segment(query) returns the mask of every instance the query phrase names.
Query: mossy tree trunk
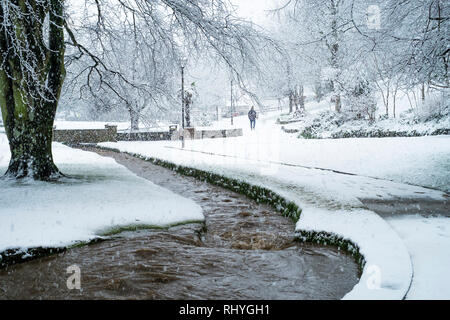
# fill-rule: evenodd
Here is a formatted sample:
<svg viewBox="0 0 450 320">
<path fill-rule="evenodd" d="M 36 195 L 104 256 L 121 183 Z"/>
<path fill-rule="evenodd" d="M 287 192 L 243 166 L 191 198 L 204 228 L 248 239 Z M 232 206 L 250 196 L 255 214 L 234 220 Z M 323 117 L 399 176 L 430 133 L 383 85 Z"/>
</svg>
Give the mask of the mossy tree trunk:
<svg viewBox="0 0 450 320">
<path fill-rule="evenodd" d="M 52 149 L 52 130 L 58 102 L 65 74 L 64 61 L 64 7 L 63 0 L 12 0 L 8 2 L 2 2 L 0 9 L 0 46 L 3 59 L 0 63 L 0 105 L 7 136 L 9 141 L 11 158 L 7 172 L 8 176 L 19 178 L 28 177 L 39 180 L 45 180 L 57 178 L 61 175 L 53 162 Z"/>
</svg>

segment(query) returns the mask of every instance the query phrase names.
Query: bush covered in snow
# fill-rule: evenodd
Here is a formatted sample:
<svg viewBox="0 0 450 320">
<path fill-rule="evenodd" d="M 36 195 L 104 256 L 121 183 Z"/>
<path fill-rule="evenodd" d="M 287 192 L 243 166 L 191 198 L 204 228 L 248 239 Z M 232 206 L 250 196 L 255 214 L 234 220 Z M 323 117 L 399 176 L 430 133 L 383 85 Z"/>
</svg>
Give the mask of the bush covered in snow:
<svg viewBox="0 0 450 320">
<path fill-rule="evenodd" d="M 299 122 L 295 123 L 295 127 L 283 128 L 287 132 L 298 132 L 300 138 L 305 138 L 309 139 L 318 138 L 339 138 L 362 137 L 400 137 L 450 134 L 450 114 L 448 105 L 439 108 L 433 108 L 434 111 L 439 110 L 439 112 L 420 113 L 411 110 L 404 113 L 397 119 L 382 117 L 376 121 L 372 122 L 365 119 L 356 119 L 354 113 L 336 113 L 333 111 L 324 111 L 319 113 L 313 117 L 306 117 Z"/>
<path fill-rule="evenodd" d="M 344 112 L 349 114 L 351 118 L 352 117 L 356 119 L 365 119 L 371 122 L 375 121 L 375 117 L 377 109 L 377 104 L 373 89 L 368 81 L 363 79 L 358 79 L 357 84 L 350 87 L 350 89 L 344 96 Z"/>
<path fill-rule="evenodd" d="M 361 137 L 402 137 L 450 134 L 450 90 L 440 91 L 436 90 L 425 93 L 427 97 L 423 100 L 415 94 L 411 95 L 404 94 L 403 97 L 398 98 L 396 107 L 397 117 L 390 117 L 382 110 L 378 110 L 377 105 L 384 103 L 374 92 L 365 82 L 361 81 L 343 96 L 341 113 L 335 112 L 330 95 L 319 103 L 311 101 L 306 105 L 306 112 L 286 114 L 280 116 L 276 122 L 283 125 L 282 129 L 288 133 L 299 133 L 299 138 L 338 138 Z"/>
<path fill-rule="evenodd" d="M 418 108 L 413 109 L 409 110 L 402 115 L 403 120 L 414 124 L 423 122 L 438 121 L 450 117 L 450 93 L 448 92 L 441 95 L 430 95 L 426 100 L 422 102 Z"/>
<path fill-rule="evenodd" d="M 304 138 L 325 138 L 327 132 L 332 132 L 345 125 L 352 123 L 363 122 L 367 124 L 367 121 L 355 120 L 355 113 L 336 113 L 336 112 L 327 110 L 319 113 L 313 118 L 307 118 L 303 121 L 304 125 L 300 132 L 300 136 Z"/>
</svg>

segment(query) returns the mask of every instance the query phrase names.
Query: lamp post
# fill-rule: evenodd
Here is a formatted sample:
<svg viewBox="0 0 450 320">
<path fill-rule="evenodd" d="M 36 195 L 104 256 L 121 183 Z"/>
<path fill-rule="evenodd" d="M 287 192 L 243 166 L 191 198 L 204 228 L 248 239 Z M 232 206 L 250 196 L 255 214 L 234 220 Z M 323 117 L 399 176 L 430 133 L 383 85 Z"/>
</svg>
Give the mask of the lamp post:
<svg viewBox="0 0 450 320">
<path fill-rule="evenodd" d="M 184 129 L 185 125 L 185 109 L 184 92 L 184 67 L 182 64 L 181 69 L 181 89 L 182 107 L 182 129 Z"/>
<path fill-rule="evenodd" d="M 234 124 L 233 117 L 233 79 L 231 79 L 231 83 L 230 86 L 231 90 L 229 91 L 231 91 L 230 106 L 231 123 L 232 126 Z"/>
<path fill-rule="evenodd" d="M 185 101 L 184 92 L 184 71 L 186 60 L 183 59 L 181 63 L 181 91 L 182 113 L 181 132 L 182 148 L 186 147 L 185 146 L 184 134 L 185 122 Z"/>
</svg>

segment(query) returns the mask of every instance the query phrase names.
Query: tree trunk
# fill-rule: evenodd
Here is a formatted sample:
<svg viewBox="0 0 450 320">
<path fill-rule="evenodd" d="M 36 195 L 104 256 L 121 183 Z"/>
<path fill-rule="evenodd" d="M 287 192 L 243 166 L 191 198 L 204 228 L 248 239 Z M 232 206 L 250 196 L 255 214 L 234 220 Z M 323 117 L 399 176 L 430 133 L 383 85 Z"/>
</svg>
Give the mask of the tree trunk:
<svg viewBox="0 0 450 320">
<path fill-rule="evenodd" d="M 131 122 L 131 131 L 138 131 L 139 129 L 139 124 L 140 116 L 139 112 L 136 111 L 132 109 L 129 109 Z"/>
<path fill-rule="evenodd" d="M 4 11 L 15 12 L 6 7 L 13 4 L 4 1 L 0 6 L 0 47 L 3 54 L 4 62 L 0 64 L 0 105 L 11 152 L 11 158 L 6 175 L 15 178 L 29 177 L 38 180 L 48 180 L 57 178 L 61 176 L 53 161 L 52 150 L 52 136 L 53 124 L 65 74 L 64 63 L 64 33 L 63 4 L 61 0 L 52 0 L 48 2 L 44 2 L 29 0 L 30 6 L 23 5 L 19 7 L 19 13 L 5 18 Z M 48 49 L 45 44 L 42 26 L 47 15 L 50 19 L 48 34 Z"/>
<path fill-rule="evenodd" d="M 396 93 L 395 91 L 393 98 L 393 117 L 396 118 Z"/>
<path fill-rule="evenodd" d="M 185 105 L 185 119 L 186 125 L 187 127 L 191 127 L 191 122 L 190 109 L 193 102 L 193 94 L 187 91 L 185 93 L 185 101 L 184 99 Z M 231 114 L 232 118 L 233 116 L 234 111 L 232 107 L 231 108 Z"/>
<path fill-rule="evenodd" d="M 186 102 L 185 109 L 185 117 L 186 125 L 187 127 L 191 127 L 191 123 L 190 110 L 190 103 L 188 102 Z M 231 111 L 234 112 L 234 110 Z"/>
<path fill-rule="evenodd" d="M 386 96 L 386 103 L 385 105 L 386 115 L 389 119 L 389 104 L 390 88 L 390 84 L 388 83 L 387 91 Z"/>
<path fill-rule="evenodd" d="M 46 117 L 42 117 L 42 121 L 32 121 L 23 117 L 7 117 L 5 126 L 10 145 L 11 157 L 8 169 L 6 173 L 7 176 L 19 178 L 30 177 L 39 180 L 46 180 L 58 178 L 60 175 L 59 171 L 53 161 L 52 150 L 52 142 L 53 120 L 49 121 Z"/>
<path fill-rule="evenodd" d="M 393 117 L 396 118 L 396 97 L 398 90 L 398 83 L 397 81 L 393 94 Z"/>
<path fill-rule="evenodd" d="M 289 113 L 290 115 L 293 111 L 294 101 L 294 95 L 292 89 L 289 93 Z"/>
<path fill-rule="evenodd" d="M 410 109 L 413 110 L 414 108 L 414 107 L 410 98 L 408 91 L 404 91 L 406 92 L 406 95 L 408 99 L 410 105 Z"/>
<path fill-rule="evenodd" d="M 305 111 L 305 100 L 304 91 L 304 87 L 305 86 L 301 85 L 299 87 L 299 105 L 301 110 Z"/>
<path fill-rule="evenodd" d="M 335 97 L 335 111 L 339 113 L 341 112 L 341 99 L 340 94 L 336 94 Z"/>
<path fill-rule="evenodd" d="M 331 17 L 331 33 L 332 43 L 328 46 L 331 54 L 331 65 L 335 72 L 340 69 L 340 66 L 338 58 L 339 47 L 338 26 L 337 20 L 338 16 L 338 9 L 339 3 L 331 0 L 331 12 L 330 10 Z M 337 79 L 337 75 L 334 75 L 332 82 L 333 91 L 334 93 L 335 111 L 339 113 L 341 112 L 341 99 L 340 94 L 337 89 L 336 81 Z"/>
</svg>

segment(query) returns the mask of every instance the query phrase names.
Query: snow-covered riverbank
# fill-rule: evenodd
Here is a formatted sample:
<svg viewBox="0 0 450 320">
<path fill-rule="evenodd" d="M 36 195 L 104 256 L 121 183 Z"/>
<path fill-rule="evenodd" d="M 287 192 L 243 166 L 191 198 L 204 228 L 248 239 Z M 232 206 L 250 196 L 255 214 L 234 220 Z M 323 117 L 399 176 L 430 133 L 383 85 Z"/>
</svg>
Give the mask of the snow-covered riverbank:
<svg viewBox="0 0 450 320">
<path fill-rule="evenodd" d="M 429 237 L 427 232 L 419 233 L 415 230 L 401 232 L 396 217 L 387 221 L 365 208 L 359 199 L 364 198 L 384 199 L 409 198 L 442 201 L 448 200 L 443 192 L 409 184 L 432 185 L 447 191 L 449 180 L 448 161 L 450 153 L 446 137 L 403 138 L 379 141 L 372 139 L 347 140 L 343 142 L 339 140 L 322 141 L 292 139 L 273 124 L 273 115 L 257 122 L 257 130 L 252 132 L 244 128 L 244 138 L 187 141 L 183 151 L 179 142 L 125 142 L 100 144 L 103 146 L 168 161 L 180 165 L 216 173 L 231 178 L 240 179 L 255 185 L 263 186 L 296 203 L 303 209 L 302 216 L 297 224 L 297 230 L 310 230 L 332 233 L 356 243 L 367 261 L 361 282 L 346 297 L 351 298 L 386 299 L 402 299 L 409 292 L 408 298 L 420 297 L 414 293 L 421 290 L 420 284 L 438 279 L 446 283 L 445 274 L 433 272 L 434 264 L 450 267 L 450 260 L 446 249 L 433 249 L 433 262 L 426 261 L 424 255 L 411 253 L 412 240 L 411 233 L 415 233 L 414 241 L 420 238 L 425 247 Z M 449 289 L 438 292 L 438 298 L 449 298 Z M 413 265 L 422 265 L 426 268 L 414 275 Z M 247 126 L 247 120 L 243 117 L 235 122 Z M 358 174 L 352 175 L 337 173 L 332 170 Z M 425 294 L 421 297 L 437 298 Z M 328 170 L 316 169 L 311 167 L 320 167 Z M 400 219 L 415 219 L 408 216 Z M 447 231 L 444 237 L 450 236 Z"/>
<path fill-rule="evenodd" d="M 26 249 L 36 247 L 63 247 L 87 241 L 125 226 L 164 226 L 194 220 L 204 220 L 201 208 L 191 200 L 186 199 L 135 175 L 111 159 L 101 157 L 93 153 L 77 150 L 55 143 L 54 148 L 55 164 L 69 177 L 55 183 L 39 182 L 26 180 L 16 181 L 0 179 L 0 252 L 9 249 Z M 5 172 L 10 156 L 5 135 L 0 134 L 0 173 Z"/>
</svg>

